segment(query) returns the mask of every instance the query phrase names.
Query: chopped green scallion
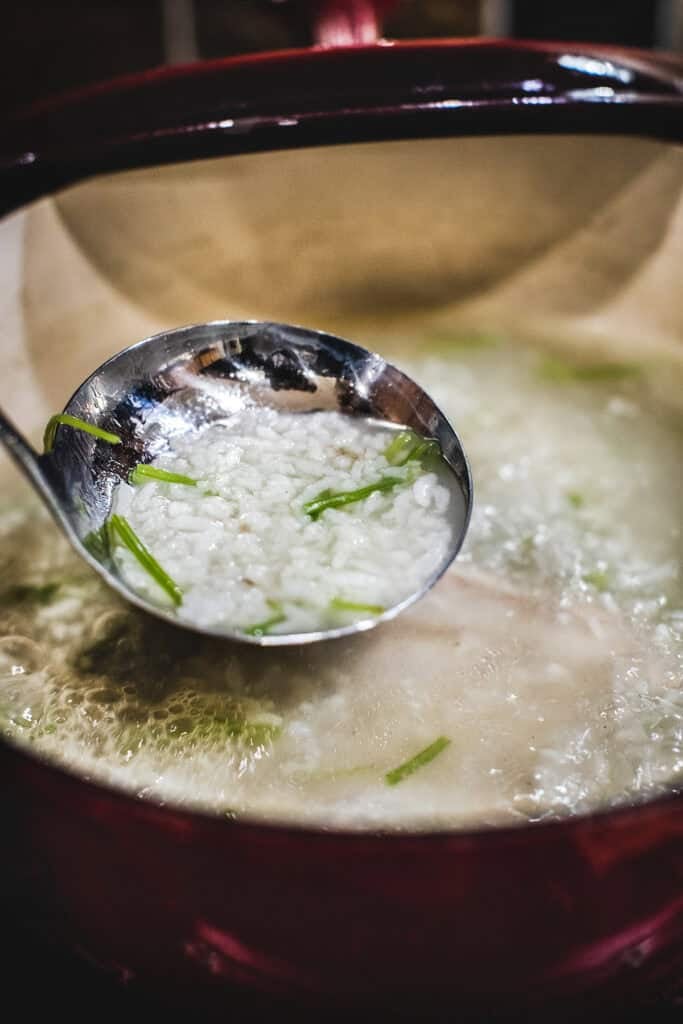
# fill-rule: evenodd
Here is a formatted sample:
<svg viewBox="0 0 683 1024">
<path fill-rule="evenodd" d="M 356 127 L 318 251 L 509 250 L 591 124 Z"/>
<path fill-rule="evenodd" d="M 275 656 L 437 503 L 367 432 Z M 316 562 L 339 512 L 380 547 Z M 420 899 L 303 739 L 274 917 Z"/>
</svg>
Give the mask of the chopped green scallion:
<svg viewBox="0 0 683 1024">
<path fill-rule="evenodd" d="M 171 472 L 146 464 L 140 463 L 134 468 L 129 476 L 129 483 L 134 485 L 143 483 L 150 479 L 168 483 L 172 483 L 190 486 L 197 486 L 197 480 L 184 475 Z"/>
<path fill-rule="evenodd" d="M 341 598 L 334 598 L 330 603 L 330 608 L 336 611 L 366 613 L 372 615 L 380 615 L 386 610 L 385 607 L 379 605 L 359 603 L 348 601 Z"/>
<path fill-rule="evenodd" d="M 277 739 L 282 734 L 282 726 L 274 725 L 263 723 L 246 721 L 243 725 L 239 738 L 248 745 L 254 747 L 260 747 L 265 746 Z"/>
<path fill-rule="evenodd" d="M 405 430 L 396 434 L 385 450 L 384 455 L 389 464 L 395 466 L 403 465 L 410 457 L 413 450 L 420 440 L 417 434 L 411 430 Z"/>
<path fill-rule="evenodd" d="M 573 507 L 577 509 L 581 508 L 585 504 L 585 500 L 582 494 L 578 492 L 569 492 L 567 495 L 567 499 L 569 503 Z"/>
<path fill-rule="evenodd" d="M 440 451 L 438 443 L 434 440 L 422 437 L 410 429 L 398 433 L 393 439 L 385 450 L 384 455 L 388 463 L 393 466 L 401 466 L 411 460 L 418 461 L 429 455 L 439 455 Z"/>
<path fill-rule="evenodd" d="M 14 584 L 0 592 L 0 606 L 7 606 L 19 603 L 45 605 L 51 602 L 62 585 L 58 582 L 50 582 L 42 585 Z"/>
<path fill-rule="evenodd" d="M 69 414 L 58 414 L 51 417 L 45 428 L 43 442 L 45 454 L 51 452 L 54 446 L 57 427 L 62 424 L 89 434 L 113 445 L 121 444 L 121 438 L 117 435 L 107 431 Z"/>
<path fill-rule="evenodd" d="M 440 736 L 431 744 L 413 757 L 385 775 L 385 780 L 388 785 L 396 785 L 412 774 L 420 768 L 426 765 L 436 758 L 444 749 L 450 745 L 451 740 L 444 736 Z"/>
<path fill-rule="evenodd" d="M 376 482 L 352 491 L 333 493 L 328 489 L 322 492 L 303 506 L 303 511 L 315 521 L 327 509 L 340 507 L 363 500 L 376 492 L 386 492 L 405 482 L 402 478 L 387 476 Z"/>
<path fill-rule="evenodd" d="M 609 579 L 606 572 L 598 570 L 594 570 L 583 575 L 582 580 L 600 592 L 604 592 L 608 589 L 609 583 Z"/>
<path fill-rule="evenodd" d="M 577 367 L 575 375 L 578 380 L 585 381 L 607 381 L 620 380 L 640 375 L 642 371 L 641 367 L 635 364 L 623 363 L 599 363 L 597 364 L 581 366 Z"/>
<path fill-rule="evenodd" d="M 98 561 L 102 561 L 109 556 L 110 552 L 109 534 L 106 521 L 100 528 L 89 532 L 83 539 L 83 544 L 87 551 Z"/>
<path fill-rule="evenodd" d="M 125 517 L 114 513 L 108 521 L 108 529 L 112 544 L 117 537 L 134 556 L 139 563 L 167 594 L 176 606 L 181 605 L 183 596 L 180 588 L 159 564 L 137 535 Z"/>
<path fill-rule="evenodd" d="M 547 357 L 540 364 L 539 373 L 542 378 L 557 382 L 569 381 L 600 382 L 618 381 L 636 376 L 641 373 L 641 367 L 635 364 L 623 363 L 572 364 L 555 357 Z"/>
<path fill-rule="evenodd" d="M 273 627 L 285 621 L 286 615 L 280 603 L 276 601 L 268 600 L 267 603 L 274 613 L 271 617 L 260 623 L 254 625 L 243 630 L 244 634 L 257 637 L 263 636 L 269 633 Z"/>
</svg>

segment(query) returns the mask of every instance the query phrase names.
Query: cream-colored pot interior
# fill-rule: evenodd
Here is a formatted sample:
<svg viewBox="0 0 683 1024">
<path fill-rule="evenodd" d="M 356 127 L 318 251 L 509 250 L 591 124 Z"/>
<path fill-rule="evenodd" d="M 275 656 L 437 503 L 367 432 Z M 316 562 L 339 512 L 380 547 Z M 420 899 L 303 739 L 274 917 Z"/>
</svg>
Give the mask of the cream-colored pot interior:
<svg viewBox="0 0 683 1024">
<path fill-rule="evenodd" d="M 622 355 L 657 349 L 683 353 L 683 150 L 670 144 L 632 138 L 550 136 L 407 141 L 241 156 L 116 174 L 85 182 L 9 216 L 0 225 L 1 405 L 36 442 L 47 416 L 62 407 L 79 382 L 109 354 L 160 329 L 215 318 L 272 318 L 343 333 L 362 344 L 381 344 L 382 335 L 415 325 L 492 330 L 601 350 L 620 344 Z"/>
</svg>

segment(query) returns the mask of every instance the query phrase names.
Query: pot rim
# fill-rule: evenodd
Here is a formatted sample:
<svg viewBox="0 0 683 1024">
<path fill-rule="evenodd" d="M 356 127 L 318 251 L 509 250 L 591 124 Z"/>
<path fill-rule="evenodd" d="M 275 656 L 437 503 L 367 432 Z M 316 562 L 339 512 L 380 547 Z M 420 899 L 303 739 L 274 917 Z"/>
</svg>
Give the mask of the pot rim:
<svg viewBox="0 0 683 1024">
<path fill-rule="evenodd" d="M 622 134 L 683 142 L 683 57 L 601 44 L 474 38 L 383 41 L 368 45 L 272 51 L 147 70 L 96 83 L 34 104 L 9 117 L 0 144 L 0 215 L 96 174 L 204 158 L 314 146 L 443 136 L 540 133 Z"/>
<path fill-rule="evenodd" d="M 43 780 L 76 790 L 96 803 L 104 797 L 138 819 L 164 824 L 171 831 L 194 829 L 249 832 L 276 838 L 354 842 L 360 845 L 380 839 L 398 846 L 437 841 L 466 848 L 497 842 L 505 845 L 532 842 L 531 836 L 538 836 L 537 842 L 570 839 L 607 830 L 620 834 L 633 825 L 642 828 L 652 821 L 655 840 L 668 833 L 666 821 L 671 822 L 671 835 L 683 834 L 683 821 L 678 820 L 683 809 L 683 792 L 675 790 L 613 806 L 599 807 L 591 811 L 537 821 L 524 821 L 514 824 L 427 829 L 391 828 L 351 828 L 272 820 L 254 815 L 213 812 L 199 807 L 189 807 L 151 797 L 140 798 L 135 793 L 108 781 L 94 781 L 47 757 L 31 752 L 0 732 L 0 758 L 18 759 L 21 765 L 31 773 L 38 773 Z"/>
</svg>

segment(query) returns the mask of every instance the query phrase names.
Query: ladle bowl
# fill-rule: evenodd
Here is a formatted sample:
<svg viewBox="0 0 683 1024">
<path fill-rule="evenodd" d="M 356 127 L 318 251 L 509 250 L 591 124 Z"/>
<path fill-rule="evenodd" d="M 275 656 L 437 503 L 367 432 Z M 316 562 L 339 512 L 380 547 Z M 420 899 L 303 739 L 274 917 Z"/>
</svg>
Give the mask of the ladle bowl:
<svg viewBox="0 0 683 1024">
<path fill-rule="evenodd" d="M 446 570 L 462 545 L 471 513 L 473 484 L 459 437 L 430 397 L 410 378 L 376 354 L 331 334 L 278 323 L 253 321 L 215 321 L 162 332 L 129 347 L 107 360 L 76 390 L 63 413 L 120 439 L 116 444 L 65 423 L 57 427 L 53 445 L 39 455 L 0 412 L 0 439 L 33 485 L 79 555 L 114 589 L 131 603 L 167 621 L 204 633 L 262 646 L 307 643 L 355 633 L 392 618 L 424 595 Z M 135 591 L 115 569 L 109 544 L 97 541 L 110 515 L 115 491 L 138 464 L 149 462 L 172 447 L 173 441 L 197 432 L 211 423 L 225 421 L 247 406 L 301 413 L 335 410 L 351 416 L 406 426 L 420 435 L 436 440 L 453 478 L 450 512 L 452 523 L 451 542 L 445 557 L 419 588 L 378 615 L 341 626 L 309 632 L 260 634 L 196 624 Z"/>
</svg>

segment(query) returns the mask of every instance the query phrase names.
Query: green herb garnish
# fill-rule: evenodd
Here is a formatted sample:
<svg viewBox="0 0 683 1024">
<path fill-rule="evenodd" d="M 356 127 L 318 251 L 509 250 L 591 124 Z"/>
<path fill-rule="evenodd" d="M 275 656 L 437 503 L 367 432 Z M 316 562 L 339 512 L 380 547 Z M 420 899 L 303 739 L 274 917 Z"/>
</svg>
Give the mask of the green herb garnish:
<svg viewBox="0 0 683 1024">
<path fill-rule="evenodd" d="M 380 615 L 386 610 L 385 607 L 377 605 L 352 602 L 339 598 L 333 598 L 330 603 L 330 608 L 336 611 L 366 613 L 372 615 Z"/>
<path fill-rule="evenodd" d="M 271 617 L 260 623 L 254 625 L 243 630 L 246 635 L 258 637 L 266 635 L 271 631 L 273 627 L 285 621 L 286 616 L 280 603 L 269 599 L 267 603 L 274 613 Z"/>
<path fill-rule="evenodd" d="M 410 458 L 413 451 L 419 443 L 420 439 L 416 433 L 411 430 L 399 432 L 392 440 L 385 450 L 384 455 L 388 463 L 395 466 L 403 465 Z"/>
<path fill-rule="evenodd" d="M 117 737 L 117 745 L 121 753 L 136 752 L 144 747 L 150 747 L 159 750 L 171 750 L 185 744 L 203 749 L 219 747 L 234 743 L 251 748 L 265 747 L 277 740 L 282 732 L 282 725 L 273 723 L 253 721 L 246 717 L 240 710 L 212 713 L 208 710 L 199 716 L 179 717 L 172 715 L 156 718 L 153 712 L 148 715 L 149 708 L 140 707 L 140 718 L 136 721 L 122 721 Z M 165 708 L 159 708 L 163 715 Z"/>
<path fill-rule="evenodd" d="M 604 592 L 608 589 L 609 583 L 609 579 L 606 572 L 598 570 L 594 570 L 583 575 L 582 580 L 593 587 L 600 592 Z"/>
<path fill-rule="evenodd" d="M 109 534 L 106 521 L 100 528 L 89 532 L 83 539 L 83 544 L 87 551 L 98 561 L 102 561 L 109 556 L 110 552 Z"/>
<path fill-rule="evenodd" d="M 635 364 L 619 363 L 603 363 L 577 367 L 575 375 L 578 380 L 585 381 L 609 381 L 625 379 L 640 375 L 642 371 L 641 367 Z"/>
<path fill-rule="evenodd" d="M 572 364 L 555 357 L 546 357 L 539 366 L 539 373 L 542 378 L 557 382 L 569 381 L 600 382 L 618 381 L 636 376 L 641 373 L 641 367 L 635 364 L 621 363 Z"/>
<path fill-rule="evenodd" d="M 296 782 L 324 783 L 330 781 L 345 780 L 364 775 L 369 777 L 368 781 L 375 779 L 379 769 L 377 763 L 369 763 L 343 768 L 309 771 L 297 770 L 289 777 Z"/>
<path fill-rule="evenodd" d="M 20 603 L 46 605 L 52 600 L 60 588 L 61 582 L 51 582 L 41 585 L 15 584 L 0 592 L 0 606 L 6 606 Z"/>
<path fill-rule="evenodd" d="M 113 445 L 121 444 L 121 437 L 69 414 L 56 414 L 49 419 L 44 432 L 43 445 L 45 454 L 51 452 L 54 446 L 57 427 L 62 424 L 89 434 Z"/>
<path fill-rule="evenodd" d="M 585 498 L 581 493 L 577 492 L 569 492 L 567 495 L 567 500 L 571 506 L 577 509 L 581 508 L 585 503 Z"/>
<path fill-rule="evenodd" d="M 186 727 L 179 733 L 169 733 L 168 729 L 164 730 L 167 739 L 177 739 L 189 734 L 193 739 L 205 743 L 222 743 L 228 740 L 236 740 L 250 746 L 263 746 L 278 738 L 282 731 L 281 725 L 252 721 L 237 712 L 235 714 L 208 716 L 195 721 L 190 719 L 183 722 Z"/>
<path fill-rule="evenodd" d="M 107 524 L 112 548 L 116 536 L 134 556 L 140 564 L 168 595 L 176 607 L 182 603 L 182 591 L 178 586 L 159 564 L 134 531 L 125 517 L 115 514 L 108 520 Z"/>
<path fill-rule="evenodd" d="M 410 461 L 419 461 L 429 456 L 441 455 L 438 443 L 434 440 L 422 437 L 412 430 L 406 430 L 398 433 L 393 439 L 385 450 L 384 455 L 388 463 L 393 466 L 401 466 Z"/>
<path fill-rule="evenodd" d="M 303 506 L 303 511 L 315 521 L 327 509 L 340 507 L 363 500 L 376 492 L 386 492 L 390 490 L 404 482 L 403 478 L 387 476 L 376 482 L 352 491 L 333 493 L 328 488 Z"/>
<path fill-rule="evenodd" d="M 265 723 L 251 722 L 247 720 L 241 724 L 239 731 L 235 734 L 238 739 L 250 746 L 255 747 L 265 746 L 278 738 L 282 732 L 282 726 Z"/>
<path fill-rule="evenodd" d="M 415 772 L 415 771 L 429 763 L 439 755 L 444 749 L 450 745 L 451 740 L 444 736 L 440 736 L 435 741 L 412 758 L 390 772 L 386 773 L 385 780 L 388 785 L 396 785 Z"/>
<path fill-rule="evenodd" d="M 184 475 L 171 472 L 147 464 L 139 463 L 132 471 L 129 476 L 129 483 L 134 485 L 143 483 L 149 479 L 170 483 L 180 484 L 188 486 L 197 486 L 197 480 Z"/>
</svg>

